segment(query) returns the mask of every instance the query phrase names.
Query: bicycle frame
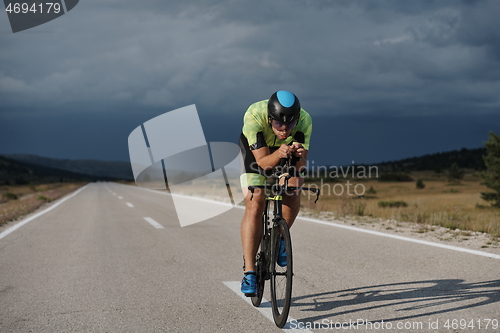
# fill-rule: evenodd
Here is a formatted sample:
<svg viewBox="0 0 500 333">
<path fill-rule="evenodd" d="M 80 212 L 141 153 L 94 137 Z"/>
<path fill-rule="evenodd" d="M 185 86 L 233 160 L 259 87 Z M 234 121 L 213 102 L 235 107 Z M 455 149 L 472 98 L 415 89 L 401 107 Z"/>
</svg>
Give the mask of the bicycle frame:
<svg viewBox="0 0 500 333">
<path fill-rule="evenodd" d="M 255 189 L 259 188 L 266 191 L 266 195 L 264 210 L 262 216 L 262 237 L 260 245 L 260 250 L 257 254 L 256 261 L 257 285 L 257 294 L 252 297 L 252 304 L 257 307 L 261 304 L 264 289 L 265 281 L 271 279 L 271 300 L 273 312 L 273 317 L 277 326 L 281 328 L 286 322 L 291 302 L 292 279 L 293 273 L 291 239 L 288 226 L 284 218 L 282 209 L 283 195 L 292 191 L 308 190 L 318 195 L 315 202 L 319 199 L 320 191 L 318 188 L 298 187 L 292 187 L 288 186 L 288 180 L 293 177 L 288 173 L 288 168 L 290 164 L 290 158 L 284 163 L 287 172 L 272 175 L 278 180 L 268 189 L 268 186 L 249 186 L 248 188 L 252 194 L 250 200 L 252 200 Z M 286 270 L 278 272 L 275 265 L 278 254 L 278 236 L 285 245 L 287 259 Z M 279 276 L 283 276 L 288 281 L 286 285 L 287 290 L 283 305 L 278 305 L 276 294 L 276 280 Z M 270 221 L 269 213 L 270 203 L 273 202 L 273 217 Z M 283 184 L 279 184 L 283 178 Z"/>
<path fill-rule="evenodd" d="M 288 186 L 288 179 L 291 178 L 287 173 L 285 176 L 285 181 L 284 185 L 276 184 L 272 185 L 270 191 L 272 192 L 268 195 L 266 195 L 265 205 L 262 220 L 262 238 L 261 242 L 262 246 L 261 250 L 258 255 L 264 258 L 260 259 L 266 261 L 266 268 L 270 260 L 266 260 L 266 259 L 270 258 L 271 253 L 270 252 L 269 244 L 271 237 L 271 230 L 275 227 L 274 223 L 279 219 L 283 219 L 282 210 L 283 193 L 287 193 L 288 191 L 309 190 L 317 195 L 315 202 L 318 200 L 320 193 L 320 189 L 316 188 L 302 187 L 292 187 Z M 249 186 L 248 188 L 252 194 L 251 201 L 253 198 L 253 193 L 257 188 L 266 190 L 267 186 Z M 274 202 L 273 209 L 273 219 L 269 220 L 269 206 L 271 202 Z M 266 273 L 265 280 L 269 280 L 269 275 Z M 272 221 L 274 225 L 270 225 Z"/>
<path fill-rule="evenodd" d="M 312 188 L 300 186 L 301 187 L 294 187 L 288 186 L 288 180 L 293 177 L 288 173 L 290 165 L 291 159 L 283 159 L 285 172 L 274 174 L 273 176 L 276 180 L 275 184 L 271 185 L 270 190 L 270 194 L 266 196 L 265 206 L 263 214 L 263 234 L 261 244 L 268 245 L 268 240 L 271 233 L 271 227 L 269 219 L 269 205 L 272 200 L 274 202 L 273 213 L 274 217 L 272 221 L 274 223 L 277 219 L 282 218 L 282 209 L 283 193 L 289 193 L 289 191 L 311 191 L 317 195 L 315 203 L 318 201 L 320 194 L 320 188 Z M 252 194 L 250 200 L 252 200 L 255 189 L 260 189 L 267 190 L 269 185 L 265 185 L 261 186 L 249 186 L 248 188 Z M 279 184 L 279 180 L 284 179 L 284 184 Z"/>
<path fill-rule="evenodd" d="M 260 255 L 263 256 L 263 260 L 265 260 L 265 267 L 267 267 L 266 273 L 264 277 L 266 281 L 269 280 L 270 276 L 269 274 L 270 268 L 269 269 L 271 255 L 270 242 L 273 236 L 272 231 L 276 227 L 275 222 L 279 219 L 283 218 L 282 213 L 282 202 L 283 198 L 282 195 L 266 196 L 265 206 L 262 218 L 262 228 L 263 226 L 262 239 L 261 243 L 263 246 Z M 270 220 L 269 215 L 269 207 L 271 202 L 274 202 L 273 209 L 273 215 L 274 219 Z"/>
</svg>

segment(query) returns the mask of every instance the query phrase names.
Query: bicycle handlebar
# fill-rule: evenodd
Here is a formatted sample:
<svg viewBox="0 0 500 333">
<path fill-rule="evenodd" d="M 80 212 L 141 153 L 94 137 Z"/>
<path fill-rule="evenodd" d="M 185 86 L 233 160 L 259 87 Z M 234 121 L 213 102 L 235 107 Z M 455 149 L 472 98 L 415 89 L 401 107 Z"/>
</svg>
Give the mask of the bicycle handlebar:
<svg viewBox="0 0 500 333">
<path fill-rule="evenodd" d="M 305 190 L 311 191 L 317 195 L 316 199 L 314 202 L 315 204 L 318 200 L 320 195 L 320 188 L 299 187 L 289 187 L 287 181 L 289 179 L 293 177 L 288 173 L 292 160 L 292 156 L 288 156 L 290 157 L 280 159 L 279 166 L 281 170 L 286 169 L 286 172 L 277 173 L 273 173 L 272 177 L 278 179 L 282 178 L 284 175 L 286 182 L 285 180 L 284 192 L 290 191 Z M 260 186 L 248 186 L 248 189 L 252 192 L 251 201 L 253 198 L 254 190 L 257 188 L 267 188 L 267 185 Z M 271 186 L 271 192 L 276 185 L 276 184 Z"/>
<path fill-rule="evenodd" d="M 283 167 L 284 167 L 287 162 L 288 162 L 289 158 L 280 158 L 280 162 L 279 162 L 278 166 Z"/>
</svg>

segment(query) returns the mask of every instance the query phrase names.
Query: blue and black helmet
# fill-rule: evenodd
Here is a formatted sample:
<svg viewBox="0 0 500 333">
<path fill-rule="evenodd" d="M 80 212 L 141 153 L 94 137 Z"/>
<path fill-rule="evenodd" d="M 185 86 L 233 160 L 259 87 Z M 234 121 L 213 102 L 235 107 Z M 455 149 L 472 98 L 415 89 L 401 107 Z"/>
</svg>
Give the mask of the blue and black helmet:
<svg viewBox="0 0 500 333">
<path fill-rule="evenodd" d="M 284 123 L 291 123 L 298 120 L 301 108 L 300 103 L 297 97 L 293 93 L 283 90 L 275 92 L 268 101 L 268 116 L 272 119 Z"/>
</svg>

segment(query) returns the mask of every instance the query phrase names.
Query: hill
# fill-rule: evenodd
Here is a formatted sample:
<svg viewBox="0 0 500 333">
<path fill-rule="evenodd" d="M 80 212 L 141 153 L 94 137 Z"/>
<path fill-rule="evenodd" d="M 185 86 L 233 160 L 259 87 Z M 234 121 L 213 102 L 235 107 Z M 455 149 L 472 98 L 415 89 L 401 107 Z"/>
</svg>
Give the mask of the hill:
<svg viewBox="0 0 500 333">
<path fill-rule="evenodd" d="M 485 170 L 485 165 L 482 156 L 486 155 L 486 148 L 481 148 L 471 149 L 463 148 L 460 150 L 453 150 L 453 151 L 430 154 L 417 157 L 413 157 L 395 161 L 390 161 L 372 164 L 379 167 L 379 170 L 383 172 L 397 172 L 418 171 L 431 170 L 441 172 L 449 169 L 452 164 L 455 163 L 461 168 L 479 170 Z"/>
<path fill-rule="evenodd" d="M 0 169 L 0 182 L 10 179 L 6 175 L 9 174 L 11 179 L 17 179 L 22 182 L 28 179 L 36 179 L 40 178 L 49 179 L 64 178 L 71 179 L 122 180 L 133 180 L 133 175 L 130 163 L 115 161 L 81 160 L 58 159 L 24 154 L 10 154 L 1 160 Z M 393 173 L 430 170 L 440 172 L 447 170 L 453 163 L 457 163 L 460 168 L 479 170 L 484 170 L 485 166 L 482 156 L 487 154 L 485 148 L 468 149 L 464 148 L 458 150 L 430 154 L 393 161 L 386 161 L 369 165 L 378 166 L 380 173 Z M 27 177 L 26 172 L 32 172 L 36 176 Z M 12 165 L 14 161 L 20 162 L 17 166 Z M 3 170 L 8 166 L 15 169 Z M 10 162 L 4 162 L 7 158 Z"/>
<path fill-rule="evenodd" d="M 111 180 L 110 178 L 104 177 L 97 177 L 58 169 L 54 169 L 42 166 L 17 161 L 0 156 L 0 185 L 19 185 L 31 183 L 48 183 L 61 182 L 84 181 L 107 180 Z"/>
<path fill-rule="evenodd" d="M 324 180 L 329 179 L 352 177 L 359 174 L 368 176 L 372 169 L 376 169 L 380 180 L 389 181 L 413 181 L 413 178 L 408 174 L 414 171 L 433 171 L 440 173 L 449 170 L 452 164 L 456 163 L 460 169 L 464 169 L 480 171 L 486 168 L 482 157 L 486 154 L 486 148 L 481 148 L 471 149 L 463 148 L 460 150 L 456 150 L 431 154 L 392 161 L 386 161 L 377 163 L 349 165 L 339 167 L 335 166 L 327 168 L 323 167 L 315 167 L 309 169 L 308 178 L 313 179 L 320 178 Z"/>
<path fill-rule="evenodd" d="M 38 155 L 16 154 L 9 155 L 4 155 L 5 157 L 19 162 L 46 167 L 53 169 L 62 170 L 94 177 L 101 179 L 104 178 L 114 180 L 133 180 L 133 175 L 130 163 L 126 162 L 112 161 L 84 160 L 78 160 L 60 159 L 37 156 Z"/>
</svg>

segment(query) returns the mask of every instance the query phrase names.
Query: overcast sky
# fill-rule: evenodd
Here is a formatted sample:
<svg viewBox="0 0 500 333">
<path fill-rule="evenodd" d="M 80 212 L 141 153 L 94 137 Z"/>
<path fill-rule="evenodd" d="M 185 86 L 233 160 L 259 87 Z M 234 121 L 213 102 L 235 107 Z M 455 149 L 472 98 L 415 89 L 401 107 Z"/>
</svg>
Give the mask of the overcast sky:
<svg viewBox="0 0 500 333">
<path fill-rule="evenodd" d="M 245 110 L 253 102 L 268 98 L 275 90 L 286 89 L 296 93 L 303 107 L 313 116 L 314 126 L 310 157 L 318 164 L 339 165 L 355 161 L 361 163 L 378 162 L 455 149 L 481 147 L 490 130 L 500 132 L 500 1 L 353 1 L 329 0 L 235 1 L 174 1 L 82 0 L 72 11 L 55 20 L 31 29 L 12 34 L 6 13 L 0 15 L 0 153 L 29 153 L 51 157 L 77 159 L 128 160 L 127 138 L 130 132 L 142 123 L 165 112 L 196 103 L 207 140 L 237 142 Z"/>
</svg>

